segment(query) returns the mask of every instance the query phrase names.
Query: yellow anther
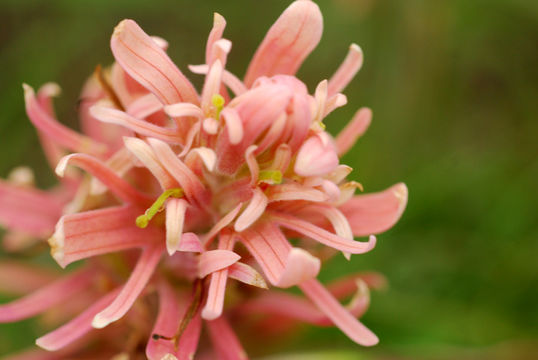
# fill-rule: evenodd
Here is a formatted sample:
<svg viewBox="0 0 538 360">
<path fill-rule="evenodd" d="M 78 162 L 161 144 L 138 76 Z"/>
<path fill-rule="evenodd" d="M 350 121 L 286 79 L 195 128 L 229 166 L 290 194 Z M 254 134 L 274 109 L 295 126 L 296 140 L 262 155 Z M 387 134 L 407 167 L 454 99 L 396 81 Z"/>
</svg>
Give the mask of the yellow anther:
<svg viewBox="0 0 538 360">
<path fill-rule="evenodd" d="M 220 113 L 224 107 L 225 101 L 224 97 L 219 94 L 215 94 L 214 96 L 213 94 L 211 101 L 214 106 L 216 110 L 215 118 L 218 119 L 219 119 Z"/>
<path fill-rule="evenodd" d="M 137 217 L 135 221 L 137 227 L 144 228 L 148 226 L 149 222 L 156 214 L 164 209 L 164 204 L 167 199 L 171 197 L 178 198 L 183 197 L 184 193 L 183 189 L 179 188 L 172 188 L 174 189 L 169 189 L 163 192 L 151 206 L 151 207 L 146 210 L 144 214 Z"/>
<path fill-rule="evenodd" d="M 282 175 L 281 171 L 277 170 L 263 170 L 259 172 L 259 182 L 263 182 L 273 184 L 280 184 L 282 181 Z"/>
</svg>

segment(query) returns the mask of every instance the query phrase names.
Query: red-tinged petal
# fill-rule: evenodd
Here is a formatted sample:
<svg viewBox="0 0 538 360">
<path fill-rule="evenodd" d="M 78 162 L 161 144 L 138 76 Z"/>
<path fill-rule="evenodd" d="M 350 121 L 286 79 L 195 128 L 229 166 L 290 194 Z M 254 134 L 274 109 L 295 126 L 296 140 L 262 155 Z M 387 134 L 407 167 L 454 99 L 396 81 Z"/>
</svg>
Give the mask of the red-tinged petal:
<svg viewBox="0 0 538 360">
<path fill-rule="evenodd" d="M 254 228 L 250 228 L 242 232 L 240 235 L 242 242 L 253 256 L 261 267 L 266 277 L 272 285 L 277 285 L 284 272 L 289 253 L 292 247 L 279 229 L 271 223 L 263 223 Z"/>
<path fill-rule="evenodd" d="M 349 151 L 353 146 L 360 136 L 364 134 L 368 128 L 371 122 L 372 116 L 372 111 L 368 108 L 360 108 L 355 114 L 352 119 L 338 135 L 335 140 L 336 151 L 339 156 L 341 156 Z"/>
<path fill-rule="evenodd" d="M 228 276 L 228 268 L 224 268 L 224 269 L 212 272 L 207 296 L 206 303 L 201 313 L 202 319 L 211 320 L 218 318 L 222 314 L 226 284 Z M 222 231 L 219 237 L 219 243 L 218 248 L 221 250 L 232 251 L 235 243 L 233 235 L 228 231 Z"/>
<path fill-rule="evenodd" d="M 153 174 L 158 181 L 162 189 L 167 189 L 175 187 L 178 185 L 177 181 L 164 168 L 152 149 L 144 140 L 132 137 L 124 137 L 124 143 L 126 148 L 143 163 L 146 168 Z"/>
<path fill-rule="evenodd" d="M 233 279 L 244 283 L 253 286 L 261 288 L 266 289 L 268 288 L 266 283 L 264 279 L 255 269 L 250 266 L 240 262 L 238 262 L 228 267 L 228 276 Z"/>
<path fill-rule="evenodd" d="M 211 273 L 225 268 L 237 262 L 241 257 L 237 254 L 232 251 L 218 249 L 220 250 L 211 250 L 200 254 L 199 262 L 198 277 L 203 278 Z"/>
<path fill-rule="evenodd" d="M 292 248 L 289 253 L 286 261 L 285 268 L 276 286 L 283 288 L 287 288 L 301 283 L 305 281 L 316 277 L 319 273 L 321 264 L 320 260 L 313 256 L 303 249 L 297 248 Z"/>
<path fill-rule="evenodd" d="M 208 204 L 208 194 L 207 190 L 198 177 L 184 164 L 167 144 L 157 139 L 151 138 L 148 141 L 164 168 L 174 177 L 183 189 L 187 198 L 190 203 L 195 202 L 204 207 Z"/>
<path fill-rule="evenodd" d="M 222 82 L 237 96 L 244 94 L 248 90 L 241 80 L 232 73 L 224 69 L 222 76 Z M 189 69 L 196 74 L 207 74 L 209 67 L 208 65 L 189 65 Z"/>
<path fill-rule="evenodd" d="M 203 238 L 203 245 L 207 248 L 213 239 L 218 233 L 232 222 L 235 218 L 239 212 L 242 206 L 242 203 L 239 203 L 230 211 L 217 222 L 213 227 Z"/>
<path fill-rule="evenodd" d="M 116 289 L 103 297 L 75 318 L 57 329 L 37 339 L 36 344 L 40 347 L 49 351 L 56 351 L 70 344 L 92 330 L 92 320 L 94 316 L 111 303 L 114 298 L 118 293 L 120 289 Z"/>
<path fill-rule="evenodd" d="M 224 17 L 219 14 L 215 12 L 213 20 L 213 26 L 210 32 L 206 46 L 205 57 L 206 64 L 210 65 L 213 63 L 212 54 L 213 48 L 215 43 L 221 39 L 226 25 L 226 21 Z"/>
<path fill-rule="evenodd" d="M 356 44 L 352 44 L 350 47 L 347 55 L 343 62 L 338 69 L 334 74 L 329 81 L 328 90 L 329 96 L 335 95 L 343 90 L 349 83 L 360 69 L 363 63 L 363 54 L 361 48 Z"/>
<path fill-rule="evenodd" d="M 192 233 L 183 233 L 182 238 L 179 246 L 178 251 L 185 252 L 197 252 L 199 253 L 203 251 L 203 248 L 201 244 L 200 240 L 196 234 Z"/>
<path fill-rule="evenodd" d="M 162 255 L 162 248 L 158 246 L 148 248 L 143 251 L 137 263 L 128 280 L 112 303 L 94 317 L 91 324 L 95 328 L 102 328 L 119 319 L 127 312 L 143 290 L 150 279 Z"/>
<path fill-rule="evenodd" d="M 342 330 L 350 339 L 359 344 L 365 346 L 372 346 L 378 343 L 378 337 L 374 334 L 361 323 L 333 297 L 323 286 L 319 281 L 312 279 L 298 285 L 305 294 L 322 312 L 326 314 L 328 318 L 332 320 L 334 324 Z"/>
<path fill-rule="evenodd" d="M 161 360 L 167 354 L 175 353 L 174 342 L 168 339 L 174 337 L 180 323 L 180 314 L 185 311 L 187 298 L 179 299 L 173 288 L 169 285 L 167 281 L 160 281 L 158 287 L 159 307 L 157 319 L 153 328 L 152 334 L 160 336 L 157 340 L 153 336 L 149 338 L 146 348 L 146 356 L 151 360 Z"/>
<path fill-rule="evenodd" d="M 82 270 L 60 279 L 22 298 L 13 301 L 9 303 L 0 305 L 0 323 L 12 322 L 28 318 L 40 313 L 50 308 L 55 305 L 65 301 L 89 285 L 92 279 L 91 273 L 87 270 Z"/>
<path fill-rule="evenodd" d="M 96 105 L 90 109 L 91 115 L 103 122 L 123 126 L 141 135 L 157 138 L 170 143 L 178 144 L 183 142 L 183 138 L 176 129 L 165 128 L 160 126 L 155 125 L 146 121 L 140 120 L 122 111 L 102 106 Z"/>
<path fill-rule="evenodd" d="M 370 234 L 377 234 L 385 231 L 392 227 L 400 218 L 407 204 L 408 190 L 404 183 L 399 183 L 381 192 L 355 196 L 339 208 L 347 218 L 355 236 L 364 236 Z"/>
<path fill-rule="evenodd" d="M 51 247 L 51 253 L 55 260 L 63 267 L 77 260 L 107 253 L 150 245 L 161 239 L 163 235 L 161 230 L 149 226 L 143 230 L 135 225 L 135 219 L 140 214 L 138 209 L 130 207 L 113 207 L 74 214 L 64 215 L 57 224 L 55 234 L 48 240 Z"/>
<path fill-rule="evenodd" d="M 139 97 L 127 106 L 126 112 L 133 117 L 139 119 L 143 119 L 163 109 L 163 104 L 157 99 L 155 95 L 149 93 Z"/>
<path fill-rule="evenodd" d="M 181 246 L 182 235 L 185 216 L 188 204 L 185 200 L 172 198 L 167 201 L 166 206 L 166 247 L 169 255 L 173 255 Z"/>
<path fill-rule="evenodd" d="M 234 229 L 238 232 L 240 232 L 251 226 L 255 221 L 259 219 L 261 215 L 263 215 L 268 203 L 268 198 L 261 189 L 257 187 L 254 189 L 252 198 L 248 205 L 236 221 L 234 225 Z"/>
<path fill-rule="evenodd" d="M 294 168 L 296 173 L 302 176 L 318 176 L 327 174 L 333 171 L 338 165 L 339 160 L 332 142 L 327 133 L 320 133 L 307 139 L 299 150 Z"/>
<path fill-rule="evenodd" d="M 371 236 L 368 242 L 362 242 L 350 240 L 327 231 L 311 223 L 287 214 L 273 212 L 271 215 L 272 220 L 281 225 L 289 229 L 297 232 L 305 236 L 315 240 L 323 244 L 339 250 L 353 254 L 365 253 L 375 248 L 376 238 Z"/>
<path fill-rule="evenodd" d="M 256 79 L 262 76 L 270 76 L 278 74 L 285 74 L 294 75 L 304 60 L 318 44 L 321 37 L 323 27 L 322 16 L 318 6 L 314 2 L 301 0 L 293 2 L 283 13 L 270 29 L 254 55 L 246 74 L 245 79 L 245 84 L 250 87 Z"/>
<path fill-rule="evenodd" d="M 66 127 L 55 120 L 39 103 L 36 98 L 34 91 L 30 86 L 23 84 L 26 107 L 27 114 L 34 126 L 44 134 L 59 145 L 63 146 L 72 151 L 89 153 L 97 155 L 103 155 L 107 150 L 107 146 L 96 142 L 92 139 L 82 135 Z"/>
<path fill-rule="evenodd" d="M 248 358 L 237 337 L 230 326 L 227 320 L 222 316 L 217 319 L 211 321 L 207 321 L 206 324 L 209 334 L 211 340 L 216 353 L 219 360 L 245 360 Z"/>
<path fill-rule="evenodd" d="M 43 287 L 57 279 L 57 275 L 49 269 L 29 264 L 25 264 L 12 261 L 2 261 L 0 264 L 0 292 L 15 295 L 23 295 Z"/>
<path fill-rule="evenodd" d="M 31 188 L 15 186 L 0 180 L 0 224 L 6 228 L 23 231 L 28 234 L 33 236 L 40 237 L 48 236 L 53 231 L 55 223 L 61 215 L 64 204 L 61 198 L 51 193 Z"/>
<path fill-rule="evenodd" d="M 181 102 L 190 102 L 196 104 L 198 103 L 198 96 L 193 86 L 189 81 L 174 64 L 163 50 L 132 20 L 122 20 L 115 29 L 111 39 L 111 48 L 116 60 L 128 74 L 154 94 L 165 104 L 171 104 Z"/>
<path fill-rule="evenodd" d="M 60 177 L 64 175 L 66 168 L 68 164 L 74 165 L 83 169 L 91 174 L 104 184 L 112 193 L 125 202 L 139 205 L 144 207 L 151 204 L 151 199 L 146 195 L 140 192 L 126 181 L 120 177 L 99 160 L 88 155 L 82 154 L 71 154 L 61 159 L 56 168 L 56 174 Z"/>
<path fill-rule="evenodd" d="M 270 187 L 267 193 L 267 196 L 270 202 L 281 201 L 292 201 L 301 200 L 313 202 L 323 202 L 328 200 L 329 198 L 326 194 L 321 191 L 308 187 L 293 183 L 289 183 L 285 184 L 275 185 Z"/>
</svg>

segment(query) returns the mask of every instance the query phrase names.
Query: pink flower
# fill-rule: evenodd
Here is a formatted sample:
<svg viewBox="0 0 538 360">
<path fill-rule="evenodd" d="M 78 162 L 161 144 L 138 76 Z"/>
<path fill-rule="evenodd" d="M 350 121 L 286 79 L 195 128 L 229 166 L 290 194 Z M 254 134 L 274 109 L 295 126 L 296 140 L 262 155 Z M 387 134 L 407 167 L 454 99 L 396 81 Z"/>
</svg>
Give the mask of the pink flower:
<svg viewBox="0 0 538 360">
<path fill-rule="evenodd" d="M 207 44 L 204 64 L 189 67 L 193 72 L 206 75 L 201 95 L 168 57 L 165 40 L 150 37 L 132 20 L 121 21 L 112 34 L 111 46 L 116 62 L 110 68 L 97 71 L 83 90 L 81 114 L 84 136 L 62 126 L 54 118 L 51 101 L 57 87 L 46 85 L 36 94 L 25 84 L 26 113 L 39 131 L 47 156 L 62 181 L 62 192 L 48 193 L 0 182 L 0 221 L 10 229 L 37 237 L 49 236 L 52 255 L 61 267 L 88 258 L 86 266 L 15 302 L 0 306 L 0 321 L 12 321 L 32 316 L 68 299 L 85 289 L 90 294 L 79 302 L 87 308 L 66 324 L 35 341 L 42 349 L 57 350 L 67 347 L 94 328 L 105 328 L 119 321 L 121 330 L 131 334 L 150 334 L 145 351 L 149 359 L 186 359 L 196 351 L 203 319 L 217 355 L 223 359 L 247 358 L 222 311 L 243 316 L 253 311 L 299 319 L 318 325 L 336 324 L 354 342 L 367 346 L 377 344 L 378 338 L 356 318 L 366 310 L 369 300 L 366 282 L 347 281 L 344 291 L 328 291 L 317 279 L 322 259 L 333 254 L 314 244 L 318 243 L 341 252 L 347 257 L 374 249 L 377 234 L 390 228 L 400 217 L 408 200 L 405 184 L 397 184 L 382 192 L 366 195 L 353 195 L 360 184 L 344 180 L 352 169 L 339 163 L 339 157 L 349 150 L 370 124 L 371 110 L 360 109 L 349 124 L 334 140 L 322 124 L 327 115 L 347 102 L 342 92 L 362 65 L 362 51 L 354 44 L 342 64 L 330 80 L 321 80 L 313 95 L 294 74 L 320 40 L 323 22 L 318 6 L 308 0 L 298 0 L 291 4 L 271 28 L 250 62 L 244 82 L 225 69 L 232 42 L 222 37 L 227 22 L 216 13 Z M 276 288 L 298 286 L 311 302 L 282 293 L 246 292 L 235 286 L 230 289 L 230 278 L 266 290 L 266 280 Z M 158 295 L 158 315 L 152 330 L 128 315 L 134 311 L 150 313 L 154 306 L 148 298 L 155 291 Z M 358 290 L 356 297 L 348 307 L 342 306 L 337 299 Z M 229 307 L 224 304 L 227 289 L 241 294 Z M 128 269 L 124 285 L 113 267 Z M 71 170 L 71 165 L 86 171 L 91 179 Z M 132 249 L 141 249 L 138 259 L 133 258 Z M 367 241 L 356 241 L 353 236 L 368 236 Z M 287 238 L 301 239 L 294 246 Z M 106 284 L 97 285 L 97 274 Z"/>
</svg>

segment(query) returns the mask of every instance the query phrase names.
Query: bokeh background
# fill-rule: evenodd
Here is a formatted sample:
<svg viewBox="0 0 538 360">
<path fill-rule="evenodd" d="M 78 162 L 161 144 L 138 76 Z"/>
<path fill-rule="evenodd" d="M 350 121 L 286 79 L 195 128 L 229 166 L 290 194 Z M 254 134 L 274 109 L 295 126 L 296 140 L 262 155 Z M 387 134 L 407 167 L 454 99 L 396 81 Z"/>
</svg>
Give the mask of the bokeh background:
<svg viewBox="0 0 538 360">
<path fill-rule="evenodd" d="M 347 89 L 348 105 L 332 114 L 325 124 L 334 135 L 360 106 L 370 106 L 375 118 L 366 136 L 343 161 L 356 168 L 352 175 L 370 191 L 376 191 L 402 180 L 409 186 L 409 206 L 397 227 L 380 236 L 377 248 L 369 254 L 354 257 L 350 264 L 338 257 L 322 270 L 321 278 L 328 280 L 353 271 L 374 270 L 384 273 L 391 284 L 386 291 L 374 293 L 371 307 L 363 321 L 381 337 L 381 344 L 371 350 L 357 347 L 336 329 L 305 328 L 296 338 L 286 340 L 281 348 L 265 349 L 261 352 L 318 353 L 319 359 L 537 359 L 538 353 L 538 2 L 534 0 L 318 0 L 326 22 L 322 41 L 298 73 L 312 91 L 319 80 L 329 77 L 343 59 L 350 43 L 357 42 L 366 54 L 363 69 Z M 138 1 L 134 0 L 52 1 L 0 0 L 0 176 L 5 177 L 13 167 L 23 164 L 35 169 L 39 186 L 45 188 L 54 184 L 54 178 L 41 153 L 36 134 L 25 115 L 21 85 L 24 81 L 35 87 L 52 80 L 60 84 L 64 90 L 56 105 L 61 121 L 77 128 L 76 101 L 82 84 L 97 64 L 108 64 L 113 61 L 108 44 L 113 27 L 123 18 L 135 18 L 148 33 L 164 37 L 170 42 L 169 55 L 187 74 L 186 65 L 201 63 L 213 10 L 223 14 L 229 23 L 224 36 L 234 41 L 228 68 L 241 75 L 264 33 L 290 2 L 281 0 L 187 1 Z M 0 355 L 30 346 L 41 330 L 33 320 L 0 326 Z M 199 85 L 201 78 L 188 75 Z M 0 261 L 8 256 L 0 253 Z"/>
</svg>

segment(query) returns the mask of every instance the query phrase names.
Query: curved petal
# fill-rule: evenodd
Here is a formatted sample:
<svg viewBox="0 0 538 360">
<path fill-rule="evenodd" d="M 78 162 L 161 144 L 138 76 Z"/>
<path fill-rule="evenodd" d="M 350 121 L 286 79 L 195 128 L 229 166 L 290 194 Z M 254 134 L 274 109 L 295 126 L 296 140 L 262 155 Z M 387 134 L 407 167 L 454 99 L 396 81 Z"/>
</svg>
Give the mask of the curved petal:
<svg viewBox="0 0 538 360">
<path fill-rule="evenodd" d="M 362 65 L 363 61 L 363 54 L 361 48 L 356 44 L 351 44 L 347 55 L 343 62 L 338 69 L 334 74 L 329 81 L 328 88 L 328 95 L 331 96 L 336 94 L 342 91 L 349 83 L 360 69 Z"/>
</svg>

